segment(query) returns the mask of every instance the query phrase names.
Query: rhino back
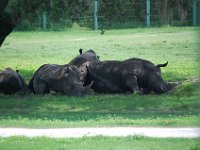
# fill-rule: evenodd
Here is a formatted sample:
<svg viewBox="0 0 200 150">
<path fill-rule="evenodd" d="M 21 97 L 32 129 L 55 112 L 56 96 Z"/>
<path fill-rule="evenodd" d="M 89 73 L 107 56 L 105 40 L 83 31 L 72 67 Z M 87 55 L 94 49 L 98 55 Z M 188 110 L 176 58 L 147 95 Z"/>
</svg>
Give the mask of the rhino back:
<svg viewBox="0 0 200 150">
<path fill-rule="evenodd" d="M 74 65 L 78 67 L 79 67 L 84 63 L 88 61 L 100 61 L 97 56 L 95 52 L 92 50 L 90 50 L 86 51 L 88 52 L 82 53 L 78 56 L 73 59 L 69 62 L 70 65 Z"/>
<path fill-rule="evenodd" d="M 97 78 L 101 76 L 101 77 L 110 79 L 111 81 L 113 80 L 117 80 L 121 79 L 122 82 L 124 80 L 122 79 L 128 75 L 132 75 L 141 76 L 143 73 L 144 75 L 144 66 L 140 63 L 136 61 L 137 62 L 129 61 L 104 61 L 100 62 L 90 62 L 89 71 L 91 75 L 97 77 Z"/>
<path fill-rule="evenodd" d="M 87 82 L 88 83 L 92 81 L 94 81 L 94 83 L 92 87 L 95 91 L 99 92 L 112 93 L 122 93 L 128 90 L 128 87 L 124 84 L 126 75 L 130 74 L 131 72 L 132 71 L 128 68 L 131 66 L 126 66 L 126 69 L 121 61 L 104 61 L 102 62 L 90 62 L 90 64 L 88 68 L 89 74 L 89 76 Z"/>
<path fill-rule="evenodd" d="M 71 61 L 70 60 L 69 64 L 74 65 L 78 67 L 85 62 L 88 61 L 85 57 L 82 57 L 81 55 L 75 58 Z"/>
<path fill-rule="evenodd" d="M 62 69 L 61 65 L 51 64 L 46 64 L 42 66 L 37 70 L 35 77 L 35 81 L 36 80 L 40 79 L 47 82 L 49 82 L 47 81 L 53 78 L 57 78 L 55 77 L 59 78 L 60 75 L 61 77 L 61 73 Z"/>
</svg>

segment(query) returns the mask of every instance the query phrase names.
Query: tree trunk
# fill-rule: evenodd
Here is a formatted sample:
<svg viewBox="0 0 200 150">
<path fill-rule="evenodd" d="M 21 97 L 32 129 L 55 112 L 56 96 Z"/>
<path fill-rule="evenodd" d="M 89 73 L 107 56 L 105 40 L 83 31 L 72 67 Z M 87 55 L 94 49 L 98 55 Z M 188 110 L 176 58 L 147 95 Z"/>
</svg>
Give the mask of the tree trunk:
<svg viewBox="0 0 200 150">
<path fill-rule="evenodd" d="M 3 13 L 3 12 L 9 1 L 10 0 L 1 0 L 0 9 L 0 18 L 1 16 Z"/>
<path fill-rule="evenodd" d="M 8 4 L 9 0 L 2 0 L 2 2 L 0 6 L 0 47 L 1 47 L 5 39 L 12 31 L 16 26 L 20 20 L 21 16 L 21 12 L 17 11 L 10 10 L 12 11 L 9 13 L 5 11 L 5 8 Z"/>
</svg>

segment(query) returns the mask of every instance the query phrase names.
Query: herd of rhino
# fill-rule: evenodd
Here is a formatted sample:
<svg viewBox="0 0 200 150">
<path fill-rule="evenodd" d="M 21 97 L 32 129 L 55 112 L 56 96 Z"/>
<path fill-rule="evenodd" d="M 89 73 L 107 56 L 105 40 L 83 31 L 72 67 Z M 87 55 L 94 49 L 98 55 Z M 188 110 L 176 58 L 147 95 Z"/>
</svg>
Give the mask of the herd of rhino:
<svg viewBox="0 0 200 150">
<path fill-rule="evenodd" d="M 89 50 L 83 53 L 81 48 L 79 51 L 80 55 L 76 57 L 67 64 L 63 65 L 51 64 L 45 64 L 40 67 L 35 73 L 27 85 L 25 81 L 21 75 L 20 75 L 18 70 L 15 71 L 10 68 L 0 71 L 0 93 L 8 94 L 12 94 L 23 91 L 23 92 L 27 91 L 32 92 L 35 94 L 43 94 L 52 92 L 73 96 L 81 96 L 96 93 L 140 93 L 147 94 L 151 92 L 158 94 L 165 93 L 173 89 L 174 86 L 166 81 L 161 77 L 161 67 L 167 66 L 168 62 L 161 64 L 155 65 L 151 62 L 147 60 L 137 58 L 133 58 L 122 61 L 115 60 L 101 61 L 93 50 Z"/>
</svg>

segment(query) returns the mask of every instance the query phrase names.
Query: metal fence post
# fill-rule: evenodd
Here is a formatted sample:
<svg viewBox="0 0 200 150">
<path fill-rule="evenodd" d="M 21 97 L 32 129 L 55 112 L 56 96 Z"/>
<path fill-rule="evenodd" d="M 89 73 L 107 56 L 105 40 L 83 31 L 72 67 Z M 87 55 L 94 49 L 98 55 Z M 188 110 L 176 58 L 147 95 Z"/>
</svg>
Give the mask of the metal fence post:
<svg viewBox="0 0 200 150">
<path fill-rule="evenodd" d="M 94 29 L 97 30 L 98 30 L 98 13 L 97 15 L 98 9 L 98 1 L 96 0 L 94 0 Z"/>
<path fill-rule="evenodd" d="M 42 17 L 42 27 L 43 31 L 46 31 L 47 21 L 46 12 L 43 12 Z"/>
<path fill-rule="evenodd" d="M 193 0 L 193 26 L 196 26 L 196 20 L 197 16 L 196 18 L 197 14 L 196 11 L 197 13 L 196 9 L 197 11 L 196 6 L 196 0 Z"/>
<path fill-rule="evenodd" d="M 150 0 L 146 0 L 146 24 L 149 29 L 150 26 Z"/>
</svg>

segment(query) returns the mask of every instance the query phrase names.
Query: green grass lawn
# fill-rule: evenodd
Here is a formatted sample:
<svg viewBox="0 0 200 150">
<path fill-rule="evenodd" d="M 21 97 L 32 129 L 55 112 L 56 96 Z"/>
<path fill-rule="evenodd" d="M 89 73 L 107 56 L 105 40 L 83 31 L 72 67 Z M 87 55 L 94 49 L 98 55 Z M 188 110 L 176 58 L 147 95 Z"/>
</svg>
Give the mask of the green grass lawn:
<svg viewBox="0 0 200 150">
<path fill-rule="evenodd" d="M 102 95 L 98 94 L 84 97 L 73 97 L 49 95 L 40 96 L 30 95 L 20 98 L 14 95 L 10 96 L 0 95 L 0 127 L 25 127 L 34 128 L 65 127 L 105 126 L 163 126 L 174 127 L 180 126 L 184 127 L 191 126 L 200 126 L 200 117 L 199 110 L 200 106 L 198 90 L 199 84 L 199 61 L 198 56 L 200 53 L 198 45 L 200 42 L 196 35 L 200 28 L 186 27 L 169 27 L 165 28 L 137 29 L 113 30 L 107 30 L 104 35 L 100 35 L 100 31 L 82 30 L 69 30 L 61 32 L 14 32 L 10 34 L 0 49 L 0 70 L 9 67 L 15 69 L 19 69 L 21 74 L 24 76 L 27 82 L 35 71 L 43 64 L 48 63 L 63 64 L 67 63 L 73 58 L 78 55 L 79 48 L 83 48 L 83 50 L 94 49 L 102 61 L 110 59 L 122 60 L 133 57 L 137 57 L 147 59 L 156 64 L 169 62 L 168 66 L 162 69 L 163 78 L 168 81 L 177 81 L 181 84 L 175 90 L 165 94 L 159 95 L 152 94 L 148 95 L 138 95 L 134 94 L 126 95 L 121 94 L 113 95 Z"/>
<path fill-rule="evenodd" d="M 107 137 L 103 137 L 99 136 L 97 137 L 86 137 L 75 139 L 59 139 L 43 138 L 45 137 L 39 138 L 30 138 L 18 137 L 4 138 L 0 138 L 0 150 L 14 150 L 18 149 L 23 150 L 30 150 L 28 149 L 35 150 L 41 149 L 48 150 L 199 150 L 200 148 L 200 139 L 183 139 L 177 138 L 179 139 L 171 138 L 160 139 L 158 138 L 149 138 L 138 136 L 129 137 L 123 138 L 111 137 L 113 138 Z"/>
</svg>

